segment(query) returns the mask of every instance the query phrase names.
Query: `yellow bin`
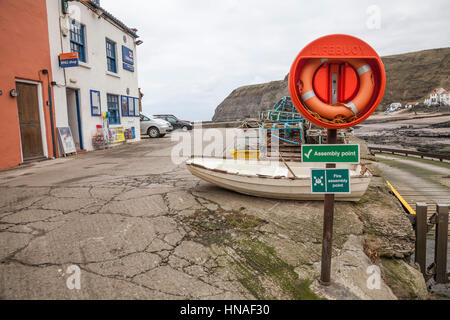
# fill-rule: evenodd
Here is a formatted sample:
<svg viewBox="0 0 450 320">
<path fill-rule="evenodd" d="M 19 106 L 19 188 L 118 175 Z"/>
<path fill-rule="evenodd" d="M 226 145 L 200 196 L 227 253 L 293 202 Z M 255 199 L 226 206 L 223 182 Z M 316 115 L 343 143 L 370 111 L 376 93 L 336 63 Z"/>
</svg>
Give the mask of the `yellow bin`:
<svg viewBox="0 0 450 320">
<path fill-rule="evenodd" d="M 230 151 L 230 152 L 234 159 L 259 159 L 260 155 L 260 151 L 258 150 L 236 150 L 234 149 Z"/>
</svg>

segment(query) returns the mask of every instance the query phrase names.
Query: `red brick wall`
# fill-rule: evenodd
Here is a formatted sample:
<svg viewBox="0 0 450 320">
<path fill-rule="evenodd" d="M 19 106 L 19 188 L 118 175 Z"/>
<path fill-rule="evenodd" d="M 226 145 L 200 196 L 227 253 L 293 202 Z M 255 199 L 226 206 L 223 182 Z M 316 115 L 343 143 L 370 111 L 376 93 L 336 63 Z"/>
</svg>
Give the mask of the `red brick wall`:
<svg viewBox="0 0 450 320">
<path fill-rule="evenodd" d="M 50 117 L 49 109 L 45 102 L 49 100 L 47 75 L 43 75 L 41 70 L 47 69 L 52 80 L 46 4 L 46 0 L 0 0 L 0 90 L 4 91 L 0 98 L 0 170 L 16 166 L 21 163 L 20 135 L 18 114 L 17 99 L 10 96 L 10 91 L 15 88 L 15 79 L 29 80 L 41 83 L 44 108 L 47 145 L 49 157 L 54 157 L 53 152 Z"/>
</svg>

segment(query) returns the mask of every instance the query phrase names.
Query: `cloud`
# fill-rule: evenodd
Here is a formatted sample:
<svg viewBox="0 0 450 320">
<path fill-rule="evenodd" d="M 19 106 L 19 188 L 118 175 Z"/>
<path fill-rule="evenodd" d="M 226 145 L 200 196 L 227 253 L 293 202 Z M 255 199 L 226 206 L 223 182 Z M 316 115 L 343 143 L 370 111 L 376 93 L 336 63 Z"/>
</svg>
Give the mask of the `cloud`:
<svg viewBox="0 0 450 320">
<path fill-rule="evenodd" d="M 340 33 L 350 34 L 361 38 L 370 44 L 382 55 L 388 55 L 433 48 L 449 46 L 450 34 L 450 23 L 448 17 L 450 6 L 448 0 L 408 1 L 387 1 L 277 0 L 225 0 L 221 1 L 207 0 L 166 0 L 162 1 L 120 0 L 103 0 L 102 5 L 128 25 L 139 29 L 138 33 L 145 44 L 138 47 L 137 57 L 140 86 L 145 94 L 144 101 L 144 114 L 172 113 L 183 119 L 196 120 L 210 120 L 217 105 L 233 90 L 239 86 L 282 79 L 289 71 L 292 62 L 302 48 L 316 38 L 327 34 Z M 369 18 L 367 8 L 373 5 L 380 9 L 381 24 L 379 29 L 369 29 L 366 23 Z"/>
</svg>

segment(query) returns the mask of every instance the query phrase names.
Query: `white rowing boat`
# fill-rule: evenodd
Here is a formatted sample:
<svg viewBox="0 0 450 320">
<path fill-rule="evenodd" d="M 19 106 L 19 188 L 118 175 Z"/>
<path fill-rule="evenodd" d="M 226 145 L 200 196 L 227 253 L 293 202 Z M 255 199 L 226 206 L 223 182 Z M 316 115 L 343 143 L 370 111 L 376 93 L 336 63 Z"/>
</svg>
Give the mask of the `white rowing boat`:
<svg viewBox="0 0 450 320">
<path fill-rule="evenodd" d="M 290 171 L 284 162 L 272 161 L 242 160 L 207 158 L 195 158 L 187 161 L 186 164 L 192 174 L 206 181 L 229 190 L 248 195 L 262 197 L 277 199 L 310 200 L 324 200 L 324 195 L 311 193 L 311 168 L 325 168 L 325 164 L 307 164 L 292 162 L 288 164 Z M 372 176 L 370 172 L 363 166 L 355 164 L 338 164 L 337 168 L 350 170 L 351 184 L 351 194 L 336 194 L 336 200 L 341 201 L 359 201 L 366 191 L 369 185 Z"/>
</svg>

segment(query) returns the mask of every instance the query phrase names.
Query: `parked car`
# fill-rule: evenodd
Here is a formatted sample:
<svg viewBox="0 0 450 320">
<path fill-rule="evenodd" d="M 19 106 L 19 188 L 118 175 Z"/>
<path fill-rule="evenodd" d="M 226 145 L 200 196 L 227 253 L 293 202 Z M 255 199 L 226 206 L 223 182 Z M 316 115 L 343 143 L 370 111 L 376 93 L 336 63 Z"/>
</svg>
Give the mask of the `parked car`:
<svg viewBox="0 0 450 320">
<path fill-rule="evenodd" d="M 151 138 L 160 138 L 164 137 L 168 133 L 174 130 L 173 126 L 168 122 L 164 120 L 155 118 L 150 116 L 148 117 L 141 114 L 140 117 L 140 127 L 141 135 L 147 135 Z"/>
<path fill-rule="evenodd" d="M 162 119 L 167 121 L 171 123 L 175 130 L 176 129 L 182 129 L 186 131 L 188 130 L 192 130 L 193 128 L 192 122 L 184 120 L 180 120 L 176 117 L 174 115 L 168 114 L 161 114 L 159 115 L 154 115 L 155 118 Z"/>
</svg>

